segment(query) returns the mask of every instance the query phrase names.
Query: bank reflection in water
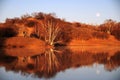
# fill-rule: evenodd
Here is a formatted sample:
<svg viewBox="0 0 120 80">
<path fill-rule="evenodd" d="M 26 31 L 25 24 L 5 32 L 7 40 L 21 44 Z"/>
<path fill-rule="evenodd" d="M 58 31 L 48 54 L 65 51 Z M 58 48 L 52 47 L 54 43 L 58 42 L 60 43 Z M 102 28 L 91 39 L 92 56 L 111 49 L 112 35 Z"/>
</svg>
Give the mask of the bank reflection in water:
<svg viewBox="0 0 120 80">
<path fill-rule="evenodd" d="M 115 51 L 117 52 L 112 53 L 112 55 L 109 54 L 109 52 L 96 52 L 86 51 L 80 50 L 80 49 L 76 51 L 61 47 L 61 48 L 50 49 L 46 49 L 46 51 L 42 53 L 36 55 L 28 56 L 27 55 L 23 56 L 15 55 L 17 56 L 12 56 L 4 54 L 5 55 L 0 55 L 0 66 L 3 67 L 1 66 L 5 67 L 6 71 L 10 71 L 17 72 L 21 71 L 23 75 L 28 74 L 34 74 L 34 76 L 36 76 L 40 78 L 44 77 L 45 78 L 49 78 L 53 77 L 58 73 L 61 71 L 63 71 L 70 68 L 78 68 L 86 66 L 91 66 L 96 63 L 97 64 L 103 64 L 106 71 L 112 71 L 116 69 L 120 66 L 120 51 Z"/>
</svg>

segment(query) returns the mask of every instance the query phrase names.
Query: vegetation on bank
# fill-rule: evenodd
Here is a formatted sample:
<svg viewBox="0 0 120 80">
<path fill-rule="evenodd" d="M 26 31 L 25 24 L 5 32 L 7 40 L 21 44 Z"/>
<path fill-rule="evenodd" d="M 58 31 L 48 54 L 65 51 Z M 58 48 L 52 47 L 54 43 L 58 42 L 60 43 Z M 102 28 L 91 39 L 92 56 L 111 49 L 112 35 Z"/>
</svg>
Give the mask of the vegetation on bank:
<svg viewBox="0 0 120 80">
<path fill-rule="evenodd" d="M 6 37 L 7 38 L 20 36 L 25 37 L 33 37 L 44 41 L 46 44 L 53 45 L 67 44 L 73 40 L 82 40 L 87 41 L 91 39 L 100 39 L 104 40 L 105 39 L 109 39 L 109 37 L 113 36 L 118 40 L 120 40 L 120 22 L 117 22 L 111 19 L 106 20 L 103 24 L 97 25 L 93 25 L 77 22 L 68 22 L 63 19 L 58 18 L 52 13 L 47 14 L 40 12 L 38 13 L 34 13 L 31 15 L 24 15 L 19 18 L 18 17 L 12 18 L 14 19 L 7 18 L 5 22 L 4 23 L 0 23 L 0 38 Z"/>
</svg>

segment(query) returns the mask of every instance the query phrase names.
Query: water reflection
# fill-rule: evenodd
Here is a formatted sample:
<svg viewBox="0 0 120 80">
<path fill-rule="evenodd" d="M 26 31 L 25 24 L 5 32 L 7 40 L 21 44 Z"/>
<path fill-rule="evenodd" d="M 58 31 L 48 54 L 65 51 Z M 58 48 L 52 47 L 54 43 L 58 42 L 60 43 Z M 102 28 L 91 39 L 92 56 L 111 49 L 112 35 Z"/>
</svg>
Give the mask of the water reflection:
<svg viewBox="0 0 120 80">
<path fill-rule="evenodd" d="M 53 77 L 58 73 L 67 69 L 74 68 L 78 68 L 86 66 L 91 66 L 95 64 L 102 64 L 104 65 L 104 69 L 109 72 L 114 70 L 120 67 L 120 51 L 115 49 L 117 51 L 112 51 L 115 53 L 110 53 L 106 51 L 102 52 L 103 51 L 99 52 L 95 51 L 95 52 L 79 49 L 70 49 L 66 47 L 58 47 L 56 48 L 50 48 L 46 49 L 43 53 L 43 51 L 38 54 L 32 55 L 26 55 L 22 56 L 18 55 L 11 55 L 4 52 L 3 51 L 0 55 L 0 67 L 5 67 L 6 71 L 10 71 L 17 72 L 21 71 L 22 73 L 22 75 L 35 74 L 33 75 L 40 78 L 44 77 L 45 78 L 49 78 Z M 99 71 L 96 72 L 99 73 Z M 16 54 L 15 52 L 14 54 Z"/>
<path fill-rule="evenodd" d="M 70 63 L 68 62 L 70 59 L 70 53 L 65 54 L 65 51 L 61 51 L 57 49 L 47 49 L 44 54 L 33 56 L 31 57 L 32 61 L 33 59 L 35 64 L 33 66 L 35 67 L 34 72 L 37 76 L 42 77 L 48 78 L 51 77 L 55 76 L 57 72 L 61 71 L 62 70 L 66 69 L 67 68 L 62 66 L 64 66 L 65 64 L 65 67 L 67 62 L 68 65 Z M 67 48 L 66 51 L 68 51 Z M 66 60 L 67 59 L 69 60 Z"/>
</svg>

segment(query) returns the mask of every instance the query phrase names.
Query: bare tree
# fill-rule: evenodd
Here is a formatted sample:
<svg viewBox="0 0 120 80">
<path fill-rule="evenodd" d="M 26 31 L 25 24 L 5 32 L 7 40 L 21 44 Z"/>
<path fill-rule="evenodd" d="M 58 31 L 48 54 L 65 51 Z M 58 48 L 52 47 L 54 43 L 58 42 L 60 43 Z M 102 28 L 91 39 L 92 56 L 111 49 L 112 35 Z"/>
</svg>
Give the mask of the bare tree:
<svg viewBox="0 0 120 80">
<path fill-rule="evenodd" d="M 52 17 L 52 15 L 48 14 L 50 15 L 45 15 L 43 20 L 39 20 L 34 18 L 32 23 L 30 22 L 31 23 L 30 26 L 31 24 L 34 28 L 34 31 L 37 36 L 39 39 L 43 38 L 43 39 L 46 43 L 50 45 L 55 45 L 53 44 L 59 42 L 55 40 L 57 39 L 56 38 L 60 32 L 60 22 Z"/>
<path fill-rule="evenodd" d="M 117 23 L 111 19 L 109 19 L 105 21 L 104 25 L 106 28 L 106 32 L 109 34 L 111 34 L 113 28 L 115 23 Z"/>
<path fill-rule="evenodd" d="M 44 28 L 45 34 L 44 38 L 45 42 L 46 42 L 50 45 L 54 45 L 55 42 L 56 44 L 56 41 L 55 40 L 58 35 L 60 31 L 60 24 L 56 21 L 53 19 L 46 19 L 42 22 L 41 23 L 43 30 Z"/>
</svg>

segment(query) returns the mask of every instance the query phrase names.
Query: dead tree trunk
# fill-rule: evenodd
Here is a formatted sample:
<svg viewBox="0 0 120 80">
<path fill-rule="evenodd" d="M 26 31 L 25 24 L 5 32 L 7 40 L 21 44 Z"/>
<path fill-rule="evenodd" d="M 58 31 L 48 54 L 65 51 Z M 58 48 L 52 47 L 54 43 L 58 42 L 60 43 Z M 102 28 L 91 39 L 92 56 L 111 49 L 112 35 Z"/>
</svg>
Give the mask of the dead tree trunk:
<svg viewBox="0 0 120 80">
<path fill-rule="evenodd" d="M 41 24 L 45 32 L 45 37 L 44 35 L 45 41 L 45 42 L 49 44 L 50 45 L 54 45 L 54 44 L 56 41 L 55 40 L 58 35 L 60 31 L 60 28 L 58 23 L 53 21 L 54 20 L 49 20 L 47 21 L 46 21 L 42 23 Z"/>
</svg>

